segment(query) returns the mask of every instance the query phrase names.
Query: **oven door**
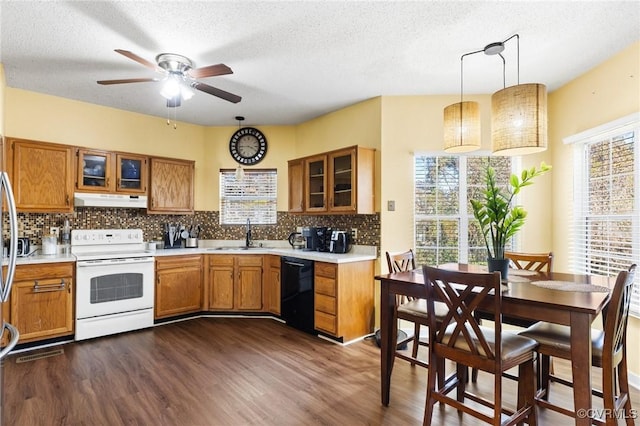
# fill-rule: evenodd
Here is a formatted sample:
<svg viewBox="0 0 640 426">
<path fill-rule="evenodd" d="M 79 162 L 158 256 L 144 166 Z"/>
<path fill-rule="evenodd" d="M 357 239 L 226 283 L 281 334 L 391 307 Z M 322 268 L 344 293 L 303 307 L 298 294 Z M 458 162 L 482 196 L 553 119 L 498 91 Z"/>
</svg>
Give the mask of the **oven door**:
<svg viewBox="0 0 640 426">
<path fill-rule="evenodd" d="M 76 272 L 76 313 L 77 319 L 81 319 L 117 313 L 153 308 L 154 304 L 154 257 L 138 257 L 136 258 L 78 261 Z"/>
</svg>

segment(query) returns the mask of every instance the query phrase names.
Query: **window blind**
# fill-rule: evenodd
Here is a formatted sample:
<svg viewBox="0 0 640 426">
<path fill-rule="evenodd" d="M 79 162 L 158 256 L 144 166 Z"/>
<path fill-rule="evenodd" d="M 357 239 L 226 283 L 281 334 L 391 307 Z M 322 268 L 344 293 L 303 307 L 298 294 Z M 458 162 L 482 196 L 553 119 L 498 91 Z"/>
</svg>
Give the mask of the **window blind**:
<svg viewBox="0 0 640 426">
<path fill-rule="evenodd" d="M 580 273 L 610 276 L 615 276 L 621 270 L 626 269 L 633 263 L 640 264 L 640 231 L 638 223 L 640 216 L 640 192 L 638 142 L 638 129 L 610 135 L 600 135 L 600 139 L 585 138 L 585 142 L 576 142 L 575 155 L 576 166 L 574 215 L 570 243 L 570 261 L 575 272 Z M 640 317 L 640 277 L 636 276 L 630 310 L 630 314 Z"/>
<path fill-rule="evenodd" d="M 220 224 L 224 225 L 239 224 L 245 224 L 248 218 L 254 224 L 276 224 L 277 218 L 277 169 L 245 169 L 243 179 L 237 179 L 235 169 L 220 169 Z"/>
<path fill-rule="evenodd" d="M 483 238 L 468 199 L 478 198 L 484 187 L 484 170 L 489 162 L 496 171 L 498 185 L 507 185 L 513 166 L 511 157 L 459 156 L 439 156 L 417 155 L 414 158 L 414 245 L 417 263 L 436 265 L 453 262 L 468 263 L 486 263 L 487 254 Z M 512 247 L 513 241 L 508 246 Z"/>
</svg>

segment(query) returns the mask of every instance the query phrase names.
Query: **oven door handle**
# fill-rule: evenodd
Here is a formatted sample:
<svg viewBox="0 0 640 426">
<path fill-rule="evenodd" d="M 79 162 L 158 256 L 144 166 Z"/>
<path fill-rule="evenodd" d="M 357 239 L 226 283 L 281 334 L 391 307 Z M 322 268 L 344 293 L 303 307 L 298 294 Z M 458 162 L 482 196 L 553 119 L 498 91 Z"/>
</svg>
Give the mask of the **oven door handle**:
<svg viewBox="0 0 640 426">
<path fill-rule="evenodd" d="M 106 259 L 94 260 L 77 261 L 76 264 L 77 267 L 91 267 L 113 265 L 131 264 L 152 263 L 155 259 L 152 257 L 139 257 L 135 258 Z"/>
</svg>

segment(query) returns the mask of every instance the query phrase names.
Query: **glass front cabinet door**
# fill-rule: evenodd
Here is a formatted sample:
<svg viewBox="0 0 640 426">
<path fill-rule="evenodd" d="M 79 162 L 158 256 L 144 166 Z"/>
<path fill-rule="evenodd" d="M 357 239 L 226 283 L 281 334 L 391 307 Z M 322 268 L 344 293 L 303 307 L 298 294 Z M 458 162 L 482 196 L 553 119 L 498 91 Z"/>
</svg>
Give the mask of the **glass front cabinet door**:
<svg viewBox="0 0 640 426">
<path fill-rule="evenodd" d="M 116 171 L 117 175 L 116 180 L 116 191 L 120 192 L 135 193 L 145 193 L 147 189 L 146 187 L 147 175 L 147 157 L 128 154 L 116 154 Z"/>
<path fill-rule="evenodd" d="M 112 191 L 112 181 L 111 170 L 112 156 L 111 152 L 79 149 L 78 152 L 78 189 L 90 191 Z"/>
<path fill-rule="evenodd" d="M 339 211 L 350 212 L 355 211 L 356 207 L 355 191 L 356 183 L 355 177 L 356 175 L 356 154 L 355 150 L 348 150 L 329 154 L 328 160 L 330 167 L 330 188 L 332 192 L 329 198 L 329 207 L 331 211 Z"/>
<path fill-rule="evenodd" d="M 311 157 L 305 160 L 305 211 L 308 212 L 323 212 L 327 210 L 327 199 L 326 194 L 327 188 L 326 159 L 326 155 L 323 155 L 315 157 Z"/>
</svg>

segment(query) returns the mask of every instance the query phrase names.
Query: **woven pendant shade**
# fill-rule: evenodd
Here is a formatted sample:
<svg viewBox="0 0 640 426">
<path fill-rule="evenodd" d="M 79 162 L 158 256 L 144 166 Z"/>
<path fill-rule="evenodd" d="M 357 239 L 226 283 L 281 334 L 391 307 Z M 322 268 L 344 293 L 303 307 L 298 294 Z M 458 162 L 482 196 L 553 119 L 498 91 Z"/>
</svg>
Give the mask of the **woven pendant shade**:
<svg viewBox="0 0 640 426">
<path fill-rule="evenodd" d="M 524 155 L 544 151 L 547 147 L 547 94 L 545 84 L 520 84 L 497 91 L 492 96 L 492 115 L 491 120 L 492 152 L 497 155 Z"/>
<path fill-rule="evenodd" d="M 476 102 L 461 102 L 447 106 L 444 110 L 444 150 L 450 153 L 461 153 L 473 151 L 479 149 L 481 144 L 481 133 L 479 104 Z"/>
</svg>

